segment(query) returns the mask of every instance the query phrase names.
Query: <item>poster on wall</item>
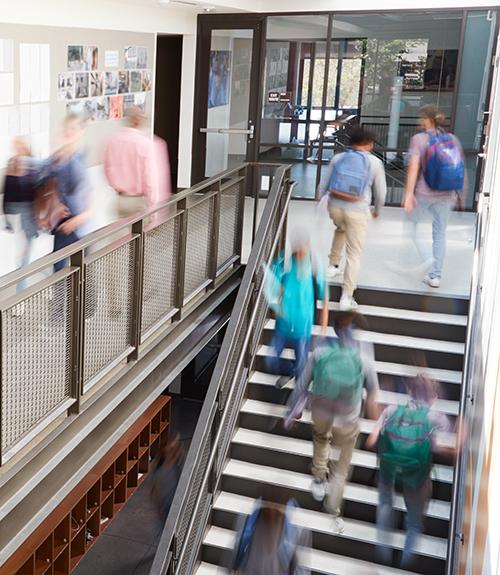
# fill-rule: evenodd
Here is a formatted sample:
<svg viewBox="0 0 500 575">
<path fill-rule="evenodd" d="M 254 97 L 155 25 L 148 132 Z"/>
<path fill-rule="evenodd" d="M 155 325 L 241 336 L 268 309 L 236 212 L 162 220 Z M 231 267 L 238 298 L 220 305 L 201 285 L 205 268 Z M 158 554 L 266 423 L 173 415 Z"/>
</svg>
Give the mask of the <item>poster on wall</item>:
<svg viewBox="0 0 500 575">
<path fill-rule="evenodd" d="M 135 66 L 139 69 L 146 69 L 147 67 L 147 48 L 145 47 L 137 47 L 137 66 Z"/>
<path fill-rule="evenodd" d="M 213 50 L 210 54 L 209 85 L 208 104 L 208 108 L 212 108 L 226 105 L 229 103 L 230 87 L 231 55 L 231 51 L 219 50 Z"/>
<path fill-rule="evenodd" d="M 94 97 L 103 96 L 103 72 L 90 72 L 90 96 Z"/>
<path fill-rule="evenodd" d="M 152 88 L 152 83 L 151 72 L 149 71 L 142 71 L 142 91 L 150 91 Z"/>
<path fill-rule="evenodd" d="M 77 115 L 83 118 L 84 116 L 84 100 L 79 100 L 81 101 L 75 101 L 69 102 L 66 104 L 66 108 L 67 112 L 68 115 L 73 114 Z"/>
<path fill-rule="evenodd" d="M 118 74 L 118 93 L 120 94 L 124 94 L 129 92 L 129 72 L 127 71 L 119 71 Z"/>
<path fill-rule="evenodd" d="M 134 94 L 134 105 L 139 108 L 142 112 L 143 113 L 145 113 L 146 101 L 146 94 L 144 93 L 137 93 L 139 94 Z"/>
<path fill-rule="evenodd" d="M 123 118 L 123 96 L 110 96 L 110 100 L 109 119 L 119 119 Z"/>
<path fill-rule="evenodd" d="M 98 48 L 95 46 L 84 46 L 84 53 L 83 51 L 84 56 L 85 70 L 90 71 L 98 69 Z"/>
<path fill-rule="evenodd" d="M 97 119 L 97 115 L 96 100 L 94 99 L 87 99 L 84 103 L 84 119 L 88 121 L 94 121 Z"/>
<path fill-rule="evenodd" d="M 67 66 L 68 70 L 77 71 L 81 71 L 85 69 L 84 66 L 85 66 L 83 52 L 83 45 L 68 45 L 67 62 Z"/>
<path fill-rule="evenodd" d="M 127 117 L 127 113 L 130 108 L 134 107 L 135 103 L 134 96 L 133 94 L 128 94 L 123 97 L 123 115 Z"/>
<path fill-rule="evenodd" d="M 64 73 L 58 75 L 58 101 L 63 101 L 70 100 L 74 99 L 75 95 L 75 84 L 74 73 Z"/>
<path fill-rule="evenodd" d="M 96 120 L 109 120 L 109 98 L 106 97 L 96 98 Z"/>
<path fill-rule="evenodd" d="M 75 73 L 75 98 L 79 99 L 80 98 L 87 98 L 89 95 L 89 74 L 86 72 Z"/>
<path fill-rule="evenodd" d="M 104 79 L 104 95 L 113 95 L 117 94 L 118 88 L 118 72 L 105 72 Z"/>
<path fill-rule="evenodd" d="M 118 68 L 119 64 L 119 54 L 118 50 L 106 50 L 105 53 L 105 67 L 108 68 Z"/>
<path fill-rule="evenodd" d="M 128 70 L 137 68 L 137 46 L 126 46 L 124 50 L 124 69 Z"/>
<path fill-rule="evenodd" d="M 130 74 L 130 92 L 140 92 L 142 88 L 142 76 L 140 71 L 131 71 Z"/>
</svg>

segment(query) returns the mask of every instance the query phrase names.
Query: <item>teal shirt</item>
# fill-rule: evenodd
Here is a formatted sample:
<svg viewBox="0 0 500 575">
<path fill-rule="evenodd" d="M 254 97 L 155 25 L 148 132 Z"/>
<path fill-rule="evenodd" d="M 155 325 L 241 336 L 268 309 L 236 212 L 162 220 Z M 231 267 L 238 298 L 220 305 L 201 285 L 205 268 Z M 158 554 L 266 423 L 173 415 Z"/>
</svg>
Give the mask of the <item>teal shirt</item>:
<svg viewBox="0 0 500 575">
<path fill-rule="evenodd" d="M 317 263 L 313 274 L 310 258 L 299 263 L 293 256 L 290 261 L 290 268 L 283 272 L 281 281 L 283 290 L 281 305 L 281 312 L 276 321 L 276 330 L 285 337 L 292 339 L 310 338 L 314 321 L 315 304 L 315 298 L 323 300 L 325 291 L 325 277 L 322 267 Z"/>
</svg>

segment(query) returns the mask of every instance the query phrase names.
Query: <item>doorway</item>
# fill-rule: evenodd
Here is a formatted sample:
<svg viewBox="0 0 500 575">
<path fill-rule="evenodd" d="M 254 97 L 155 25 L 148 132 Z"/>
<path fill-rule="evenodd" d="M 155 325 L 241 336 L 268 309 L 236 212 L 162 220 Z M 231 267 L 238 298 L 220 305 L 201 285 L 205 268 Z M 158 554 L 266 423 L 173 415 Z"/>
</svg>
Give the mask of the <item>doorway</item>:
<svg viewBox="0 0 500 575">
<path fill-rule="evenodd" d="M 155 99 L 154 133 L 167 142 L 170 161 L 172 185 L 172 190 L 174 194 L 177 189 L 178 174 L 179 132 L 182 56 L 183 40 L 182 36 L 158 35 L 157 40 Z"/>
<path fill-rule="evenodd" d="M 196 83 L 197 102 L 194 118 L 192 180 L 197 183 L 206 178 L 237 166 L 246 161 L 255 161 L 257 157 L 257 115 L 260 109 L 261 97 L 259 86 L 262 34 L 262 19 L 257 17 L 242 18 L 234 28 L 234 18 L 221 15 L 214 18 L 200 18 L 199 25 Z"/>
</svg>

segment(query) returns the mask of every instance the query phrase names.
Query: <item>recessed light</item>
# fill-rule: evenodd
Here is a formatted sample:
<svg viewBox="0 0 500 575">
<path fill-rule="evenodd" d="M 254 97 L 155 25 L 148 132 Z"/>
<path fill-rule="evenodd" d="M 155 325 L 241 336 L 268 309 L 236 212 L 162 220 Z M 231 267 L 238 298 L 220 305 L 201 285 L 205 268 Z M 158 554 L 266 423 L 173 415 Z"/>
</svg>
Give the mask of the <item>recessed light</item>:
<svg viewBox="0 0 500 575">
<path fill-rule="evenodd" d="M 203 9 L 204 12 L 208 13 L 213 12 L 215 11 L 215 7 L 211 6 L 205 6 Z"/>
<path fill-rule="evenodd" d="M 168 5 L 170 2 L 170 0 L 158 0 L 158 4 L 163 5 Z"/>
</svg>

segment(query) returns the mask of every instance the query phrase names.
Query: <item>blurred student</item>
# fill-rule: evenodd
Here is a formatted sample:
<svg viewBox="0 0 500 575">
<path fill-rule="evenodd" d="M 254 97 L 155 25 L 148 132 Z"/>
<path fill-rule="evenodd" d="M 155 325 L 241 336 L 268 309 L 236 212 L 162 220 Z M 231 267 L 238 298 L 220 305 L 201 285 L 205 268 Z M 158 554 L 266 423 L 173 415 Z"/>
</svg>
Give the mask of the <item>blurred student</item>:
<svg viewBox="0 0 500 575">
<path fill-rule="evenodd" d="M 13 142 L 14 154 L 8 163 L 4 180 L 3 195 L 3 208 L 6 219 L 6 226 L 11 231 L 15 231 L 14 220 L 19 217 L 21 230 L 24 237 L 21 256 L 16 263 L 17 268 L 28 265 L 30 261 L 32 243 L 38 234 L 38 227 L 35 215 L 34 203 L 39 181 L 39 165 L 32 157 L 30 147 L 22 137 L 16 137 Z M 17 286 L 18 291 L 27 287 L 27 280 L 23 279 Z"/>
<path fill-rule="evenodd" d="M 412 137 L 408 151 L 409 161 L 403 206 L 410 219 L 412 236 L 423 263 L 423 269 L 427 273 L 422 281 L 431 287 L 439 289 L 441 280 L 446 248 L 446 230 L 450 212 L 458 201 L 461 207 L 461 196 L 466 186 L 464 155 L 460 142 L 453 134 L 447 133 L 443 126 L 446 117 L 435 106 L 427 105 L 420 110 L 420 125 L 423 131 Z M 432 255 L 418 232 L 418 225 L 427 212 L 432 216 Z"/>
<path fill-rule="evenodd" d="M 431 474 L 433 454 L 437 452 L 450 453 L 448 447 L 440 450 L 436 443 L 436 431 L 451 431 L 448 419 L 444 414 L 433 409 L 433 404 L 439 396 L 437 382 L 427 375 L 422 374 L 407 381 L 408 405 L 388 406 L 381 415 L 376 426 L 367 441 L 366 448 L 372 448 L 378 443 L 379 467 L 379 502 L 377 512 L 377 523 L 380 546 L 378 552 L 381 559 L 387 563 L 391 562 L 390 531 L 392 527 L 392 514 L 394 486 L 397 478 L 401 481 L 404 499 L 407 510 L 406 525 L 406 536 L 401 565 L 403 569 L 410 569 L 414 550 L 423 525 L 423 517 L 432 494 Z"/>
<path fill-rule="evenodd" d="M 151 499 L 162 525 L 165 523 L 173 500 L 182 469 L 182 462 L 184 453 L 178 433 L 174 438 L 166 442 L 160 449 L 160 451 L 153 465 L 151 484 Z"/>
<path fill-rule="evenodd" d="M 360 322 L 360 317 L 350 312 L 339 312 L 335 315 L 334 326 L 337 337 L 316 348 L 290 398 L 289 405 L 292 409 L 294 405 L 313 383 L 310 398 L 313 427 L 312 495 L 316 501 L 325 501 L 325 509 L 333 515 L 335 531 L 342 533 L 344 529 L 344 522 L 341 516 L 341 509 L 345 484 L 349 473 L 352 456 L 360 430 L 359 420 L 362 408 L 363 387 L 367 388 L 367 410 L 370 417 L 376 419 L 378 415 L 377 407 L 378 379 L 374 364 L 374 354 L 372 346 L 356 341 L 354 331 L 354 321 Z M 338 461 L 331 461 L 330 456 L 330 449 L 332 445 L 340 450 Z"/>
<path fill-rule="evenodd" d="M 285 490 L 266 485 L 263 496 L 256 501 L 254 509 L 250 515 L 240 522 L 230 571 L 243 575 L 306 575 L 310 572 L 304 564 L 304 555 L 310 547 L 310 533 L 294 524 L 292 515 L 298 507 L 297 503 L 289 498 Z"/>
<path fill-rule="evenodd" d="M 334 156 L 320 185 L 320 196 L 329 195 L 328 207 L 331 218 L 336 227 L 332 243 L 329 259 L 328 278 L 332 279 L 341 273 L 340 265 L 344 249 L 346 253 L 346 261 L 340 305 L 341 310 L 355 309 L 357 304 L 353 297 L 357 285 L 362 253 L 370 217 L 377 218 L 384 204 L 387 190 L 384 167 L 380 159 L 371 154 L 374 143 L 374 137 L 361 127 L 355 127 L 350 134 L 350 149 Z M 370 210 L 372 195 L 374 196 L 374 209 Z"/>
<path fill-rule="evenodd" d="M 104 153 L 104 171 L 109 184 L 117 192 L 117 214 L 119 218 L 129 217 L 137 212 L 167 200 L 171 193 L 170 167 L 167 146 L 161 138 L 151 138 L 143 132 L 144 117 L 139 107 L 131 107 L 127 114 L 128 126 L 122 127 L 108 140 Z"/>
<path fill-rule="evenodd" d="M 318 300 L 323 300 L 323 308 L 321 322 L 322 328 L 326 330 L 328 319 L 328 300 L 327 287 L 320 262 L 311 255 L 309 234 L 303 230 L 296 230 L 291 239 L 291 256 L 289 262 L 286 262 L 283 254 L 276 259 L 272 266 L 272 272 L 278 285 L 279 295 L 277 305 L 273 306 L 276 316 L 276 326 L 271 343 L 274 356 L 268 360 L 270 372 L 282 375 L 277 381 L 276 386 L 280 388 L 284 387 L 292 377 L 299 378 L 306 364 L 312 330 L 315 318 L 316 304 Z M 281 354 L 288 345 L 294 350 L 295 357 L 293 361 L 282 359 Z"/>
<path fill-rule="evenodd" d="M 54 238 L 54 252 L 74 243 L 86 235 L 89 231 L 91 212 L 91 190 L 88 178 L 84 156 L 80 149 L 80 141 L 83 134 L 83 122 L 79 115 L 71 114 L 64 119 L 61 145 L 50 159 L 48 174 L 49 186 L 53 186 L 52 190 L 53 196 L 48 208 L 53 212 L 47 215 L 51 225 Z M 62 269 L 65 264 L 64 260 L 56 263 L 54 267 L 55 271 Z"/>
</svg>

